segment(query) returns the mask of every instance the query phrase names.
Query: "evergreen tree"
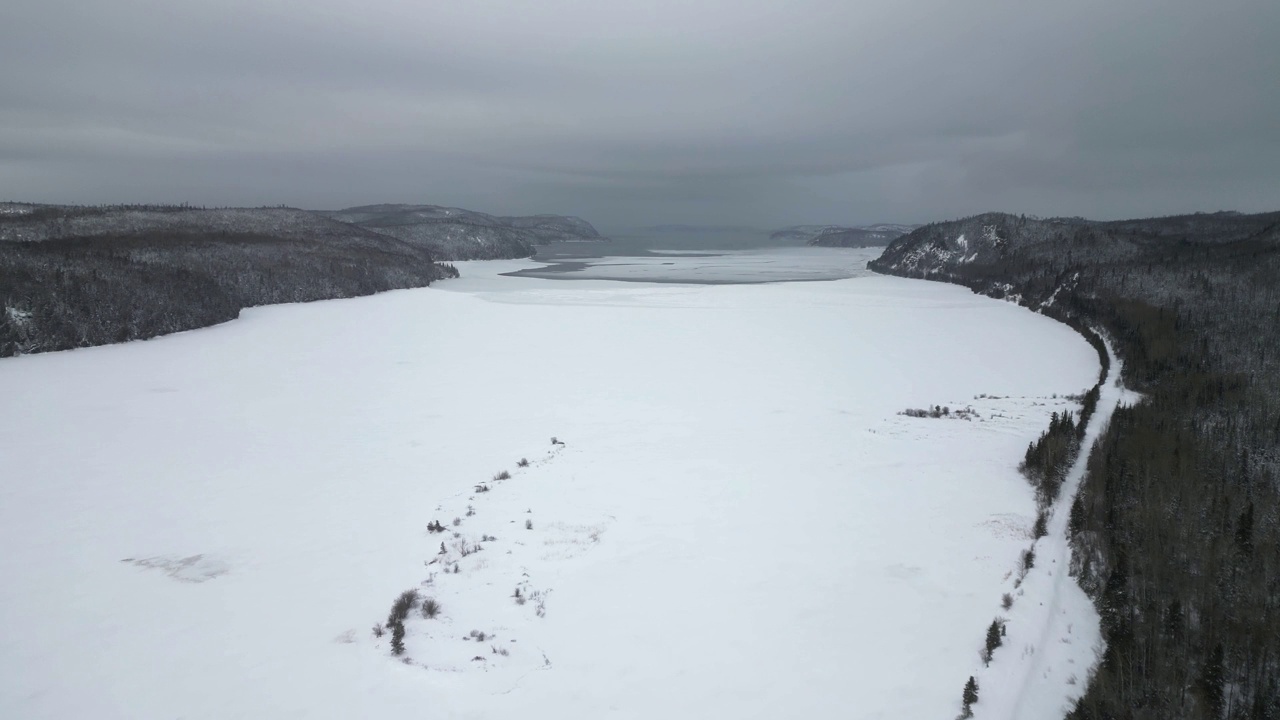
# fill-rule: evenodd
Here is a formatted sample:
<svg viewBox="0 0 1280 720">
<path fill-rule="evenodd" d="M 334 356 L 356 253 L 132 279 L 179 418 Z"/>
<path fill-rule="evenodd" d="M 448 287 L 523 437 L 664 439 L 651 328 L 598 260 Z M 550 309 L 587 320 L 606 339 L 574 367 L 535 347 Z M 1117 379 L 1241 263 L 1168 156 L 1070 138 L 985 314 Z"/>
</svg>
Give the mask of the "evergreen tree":
<svg viewBox="0 0 1280 720">
<path fill-rule="evenodd" d="M 1235 539 L 1237 550 L 1243 557 L 1247 558 L 1251 556 L 1253 552 L 1254 514 L 1254 503 L 1250 500 L 1241 514 L 1237 523 Z"/>
<path fill-rule="evenodd" d="M 986 640 L 985 657 L 988 663 L 994 652 L 1002 643 L 1002 625 L 999 620 L 993 620 L 987 631 Z"/>
<path fill-rule="evenodd" d="M 1208 717 L 1217 718 L 1222 717 L 1224 698 L 1224 652 L 1222 644 L 1218 643 L 1214 647 L 1201 671 L 1199 685 L 1206 708 Z"/>
<path fill-rule="evenodd" d="M 963 717 L 967 718 L 972 716 L 971 706 L 978 702 L 978 686 L 974 677 L 970 676 L 964 687 L 962 696 L 963 708 Z"/>
<path fill-rule="evenodd" d="M 1077 494 L 1070 508 L 1069 521 L 1069 534 L 1074 535 L 1082 530 L 1084 523 L 1085 515 L 1083 505 L 1079 494 Z"/>
<path fill-rule="evenodd" d="M 398 622 L 393 625 L 392 642 L 391 640 L 392 653 L 397 656 L 403 655 L 405 651 L 404 641 L 405 633 L 405 629 L 402 622 Z"/>
</svg>

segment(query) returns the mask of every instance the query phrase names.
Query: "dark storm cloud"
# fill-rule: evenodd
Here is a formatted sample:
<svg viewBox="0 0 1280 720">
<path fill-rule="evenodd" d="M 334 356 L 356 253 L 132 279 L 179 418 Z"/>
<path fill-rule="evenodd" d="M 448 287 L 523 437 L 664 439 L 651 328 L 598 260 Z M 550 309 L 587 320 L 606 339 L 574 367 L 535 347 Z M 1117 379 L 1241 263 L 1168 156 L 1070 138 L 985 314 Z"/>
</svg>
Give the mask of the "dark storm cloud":
<svg viewBox="0 0 1280 720">
<path fill-rule="evenodd" d="M 0 198 L 84 202 L 166 200 L 213 204 L 287 203 L 316 208 L 385 201 L 430 202 L 503 212 L 576 212 L 606 226 L 668 222 L 759 224 L 935 219 L 991 209 L 1107 217 L 1226 208 L 1253 210 L 1280 208 L 1280 10 L 1274 1 L 1098 0 L 1053 4 L 1013 2 L 789 2 L 545 0 L 537 3 L 368 1 L 206 2 L 17 0 L 6 5 L 0 36 Z"/>
</svg>

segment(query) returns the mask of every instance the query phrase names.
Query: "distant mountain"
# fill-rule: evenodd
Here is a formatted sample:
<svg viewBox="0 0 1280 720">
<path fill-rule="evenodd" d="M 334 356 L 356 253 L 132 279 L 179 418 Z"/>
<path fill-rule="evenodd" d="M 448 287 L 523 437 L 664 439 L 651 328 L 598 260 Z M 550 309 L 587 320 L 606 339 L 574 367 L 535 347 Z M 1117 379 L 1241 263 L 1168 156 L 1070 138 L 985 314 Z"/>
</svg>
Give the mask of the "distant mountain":
<svg viewBox="0 0 1280 720">
<path fill-rule="evenodd" d="M 635 228 L 641 233 L 666 233 L 689 234 L 714 233 L 731 233 L 754 234 L 762 232 L 759 228 L 733 225 L 708 225 L 686 224 L 660 224 Z"/>
<path fill-rule="evenodd" d="M 234 320 L 243 308 L 258 305 L 352 297 L 394 289 L 426 286 L 434 280 L 458 275 L 453 267 L 436 263 L 429 249 L 311 212 L 286 208 L 201 209 L 182 206 L 69 206 L 0 203 L 0 356 L 57 350 L 135 340 Z"/>
<path fill-rule="evenodd" d="M 781 229 L 772 233 L 770 238 L 780 241 L 801 241 L 810 246 L 835 247 L 877 247 L 886 245 L 917 227 L 913 225 L 889 224 L 877 224 L 865 226 L 799 225 Z"/>
<path fill-rule="evenodd" d="M 842 226 L 830 225 L 797 225 L 776 230 L 771 233 L 771 239 L 782 241 L 797 241 L 806 243 L 824 233 L 848 229 Z"/>
<path fill-rule="evenodd" d="M 464 209 L 429 205 L 382 204 L 356 207 L 322 214 L 330 218 L 394 237 L 428 249 L 438 258 L 446 260 L 521 258 L 533 255 L 537 246 L 555 242 L 585 242 L 602 240 L 595 228 L 583 219 L 569 216 L 547 215 L 504 217 Z"/>
</svg>

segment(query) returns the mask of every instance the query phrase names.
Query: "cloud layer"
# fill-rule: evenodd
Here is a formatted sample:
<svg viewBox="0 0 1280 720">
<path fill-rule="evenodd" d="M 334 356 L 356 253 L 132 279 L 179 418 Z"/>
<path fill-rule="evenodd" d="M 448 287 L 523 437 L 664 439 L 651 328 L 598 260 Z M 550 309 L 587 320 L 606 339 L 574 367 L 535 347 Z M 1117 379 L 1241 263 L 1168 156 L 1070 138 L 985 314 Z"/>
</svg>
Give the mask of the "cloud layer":
<svg viewBox="0 0 1280 720">
<path fill-rule="evenodd" d="M 833 2 L 541 0 L 537 2 L 356 0 L 167 2 L 158 0 L 17 0 L 6 6 L 0 36 L 0 199 L 79 202 L 148 201 L 336 207 L 369 202 L 433 202 L 508 213 L 545 211 L 581 214 L 608 228 L 663 222 L 775 225 L 799 222 L 925 221 L 986 210 L 1116 217 L 1199 210 L 1280 209 L 1280 6 L 1272 0 L 1122 0 L 1055 3 L 864 0 Z"/>
</svg>

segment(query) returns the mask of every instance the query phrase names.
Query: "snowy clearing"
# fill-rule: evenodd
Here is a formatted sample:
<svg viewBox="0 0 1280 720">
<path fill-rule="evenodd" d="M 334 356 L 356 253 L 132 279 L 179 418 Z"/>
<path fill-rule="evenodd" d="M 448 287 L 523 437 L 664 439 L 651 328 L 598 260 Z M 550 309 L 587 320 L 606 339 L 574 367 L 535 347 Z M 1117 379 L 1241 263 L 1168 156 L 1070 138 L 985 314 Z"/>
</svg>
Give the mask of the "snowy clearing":
<svg viewBox="0 0 1280 720">
<path fill-rule="evenodd" d="M 250 310 L 237 322 L 157 340 L 0 361 L 0 391 L 10 411 L 0 415 L 0 622 L 0 716 L 17 718 L 440 717 L 733 717 L 950 718 L 1030 533 L 1035 507 L 1030 487 L 1014 469 L 1027 445 L 1098 376 L 1094 349 L 1064 325 L 959 287 L 887 277 L 765 285 L 687 286 L 499 277 L 532 262 L 461 263 L 464 279 L 372 297 Z M 391 633 L 373 636 L 398 595 L 411 588 L 439 603 L 438 615 L 407 614 L 404 659 L 390 656 Z M 899 411 L 937 405 L 974 409 L 970 419 L 906 417 Z M 1006 706 L 992 674 L 974 711 Z M 1051 697 L 1022 717 L 1051 717 L 1060 698 Z"/>
</svg>

